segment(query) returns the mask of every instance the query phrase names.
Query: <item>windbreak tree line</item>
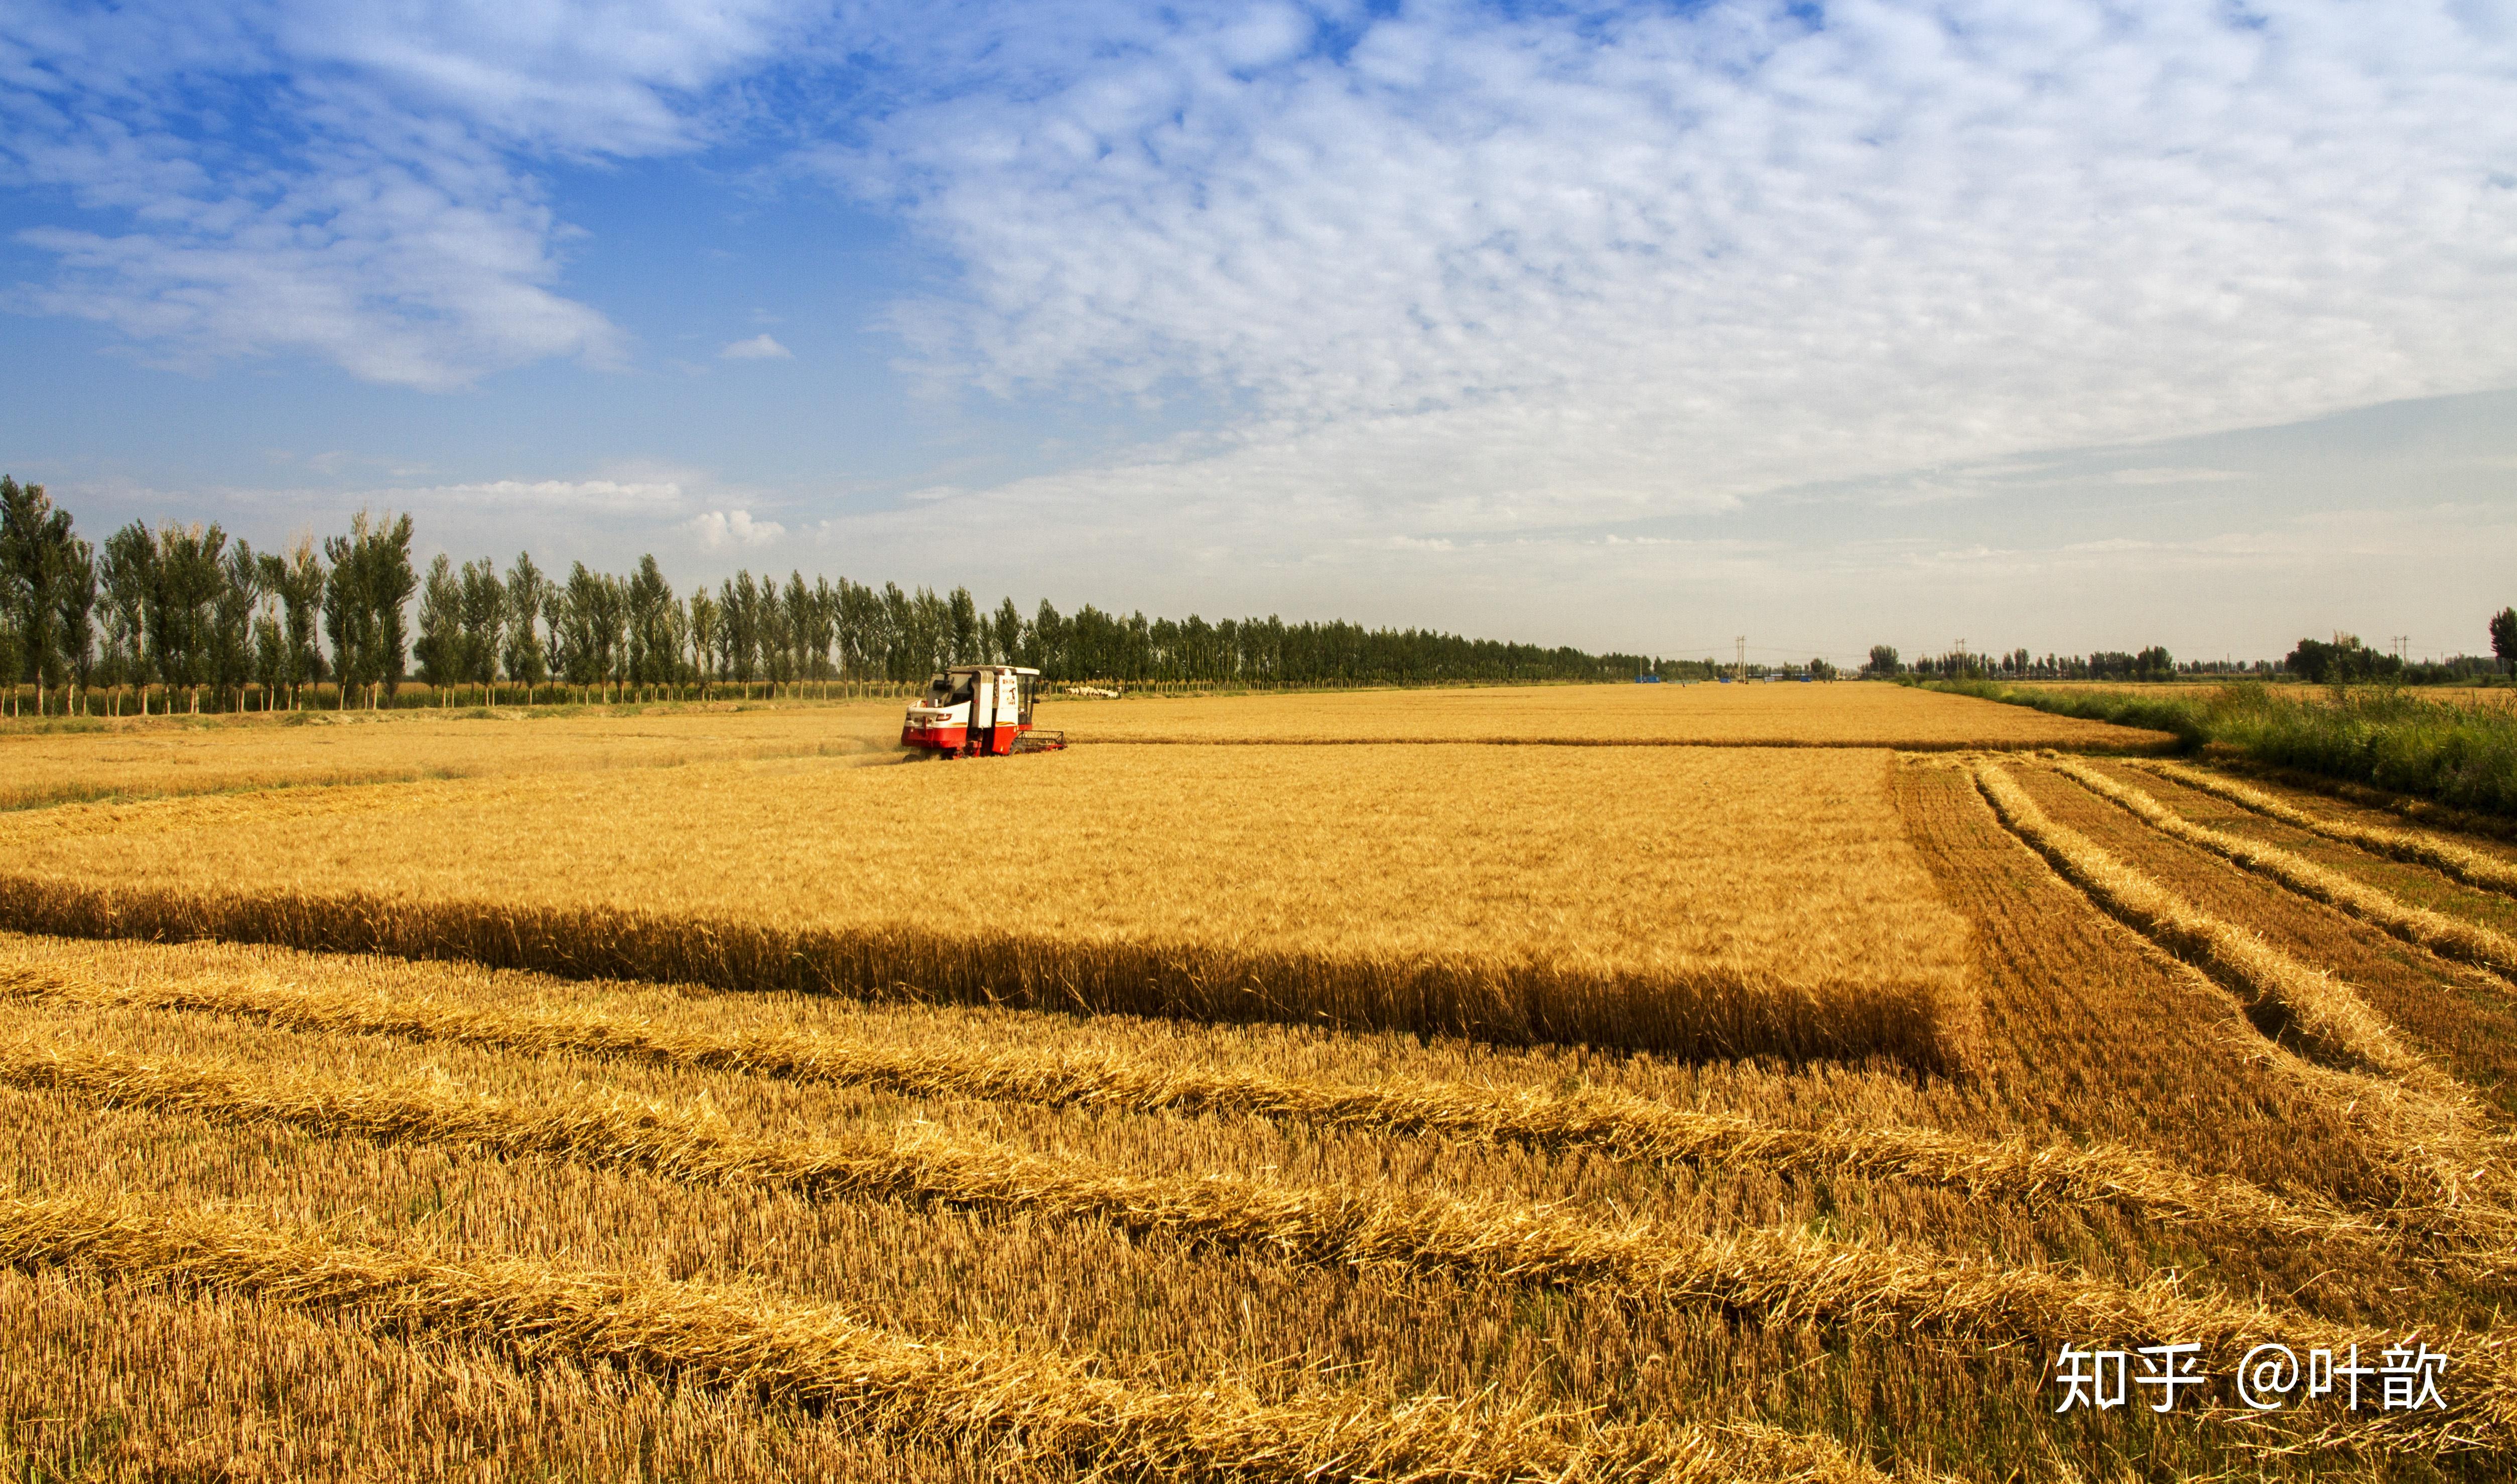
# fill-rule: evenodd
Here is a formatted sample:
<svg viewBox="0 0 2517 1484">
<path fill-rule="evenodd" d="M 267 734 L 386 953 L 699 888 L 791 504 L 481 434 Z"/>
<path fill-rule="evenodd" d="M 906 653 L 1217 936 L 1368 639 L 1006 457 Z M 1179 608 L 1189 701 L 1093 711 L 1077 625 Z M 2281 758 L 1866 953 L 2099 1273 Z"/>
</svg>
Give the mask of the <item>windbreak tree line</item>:
<svg viewBox="0 0 2517 1484">
<path fill-rule="evenodd" d="M 590 688 L 851 681 L 914 682 L 954 663 L 1007 663 L 1036 667 L 1052 681 L 1170 682 L 1265 685 L 1419 684 L 1473 680 L 1627 680 L 1660 666 L 1654 658 L 1464 638 L 1426 630 L 1370 629 L 1344 621 L 1289 623 L 1279 617 L 1210 620 L 1111 614 L 1088 604 L 1068 615 L 1045 600 L 1027 615 L 1011 598 L 984 609 L 965 586 L 945 593 L 816 576 L 741 573 L 679 598 L 649 555 L 625 577 L 574 564 L 564 581 L 547 578 L 526 554 L 501 574 L 489 560 L 435 559 L 421 586 L 415 655 L 422 678 L 438 685 L 539 684 L 549 680 Z"/>
<path fill-rule="evenodd" d="M 2410 661 L 2365 645 L 2356 635 L 2338 634 L 2329 642 L 2303 638 L 2282 660 L 2176 660 L 2164 647 L 2153 646 L 2134 653 L 2098 651 L 2084 656 L 2034 656 L 2025 648 L 1998 654 L 1956 652 L 1903 661 L 1894 646 L 1873 646 L 1862 674 L 1882 678 L 2020 681 L 2048 680 L 2164 681 L 2182 678 L 2263 678 L 2287 675 L 2313 684 L 2399 684 L 2427 685 L 2472 683 L 2517 667 L 2517 611 L 2504 610 L 2489 621 L 2496 658 L 2462 656 L 2435 661 Z"/>
<path fill-rule="evenodd" d="M 1505 681 L 1614 681 L 1685 668 L 1654 658 L 1466 638 L 1434 631 L 1268 618 L 1173 620 L 1085 607 L 1068 615 L 1045 600 L 1028 615 L 1010 598 L 984 610 L 969 592 L 749 572 L 678 596 L 651 554 L 625 576 L 572 564 L 565 577 L 546 573 L 525 553 L 508 566 L 438 556 L 422 574 L 413 566 L 411 517 L 360 513 L 347 533 L 260 553 L 215 525 L 131 523 L 92 547 L 39 486 L 0 477 L 0 667 L 11 696 L 31 683 L 39 709 L 52 692 L 113 691 L 112 707 L 149 706 L 152 690 L 187 709 L 309 705 L 319 685 L 335 685 L 327 705 L 388 704 L 410 673 L 437 688 L 565 685 L 609 696 L 653 687 L 915 681 L 950 664 L 999 662 L 1036 666 L 1051 681 L 1301 686 Z"/>
<path fill-rule="evenodd" d="M 33 684 L 39 709 L 53 689 L 77 694 L 95 688 L 131 689 L 145 708 L 150 687 L 197 711 L 205 694 L 240 705 L 248 685 L 294 707 L 318 681 L 336 680 L 347 696 L 397 685 L 405 673 L 403 607 L 412 591 L 409 519 L 381 523 L 362 514 L 349 534 L 327 539 L 320 555 L 310 538 L 279 552 L 258 552 L 216 526 L 134 523 L 107 535 L 101 551 L 73 533 L 69 513 L 53 507 L 43 487 L 0 478 L 0 669 L 15 686 Z"/>
</svg>

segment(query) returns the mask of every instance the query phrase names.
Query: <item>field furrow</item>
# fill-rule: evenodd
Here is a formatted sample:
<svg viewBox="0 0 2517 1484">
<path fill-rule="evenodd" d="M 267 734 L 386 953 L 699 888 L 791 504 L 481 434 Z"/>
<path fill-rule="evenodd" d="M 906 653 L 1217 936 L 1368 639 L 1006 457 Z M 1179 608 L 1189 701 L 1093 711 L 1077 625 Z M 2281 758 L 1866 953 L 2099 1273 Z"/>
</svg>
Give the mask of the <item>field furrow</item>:
<svg viewBox="0 0 2517 1484">
<path fill-rule="evenodd" d="M 2517 996 L 2498 974 L 2443 957 L 2201 847 L 2168 835 L 2046 768 L 2024 765 L 2015 774 L 2020 786 L 2059 823 L 2078 832 L 2196 908 L 2279 949 L 2296 960 L 2346 983 L 2409 1043 L 2473 1092 L 2493 1118 L 2504 1121 L 2517 1112 Z M 2413 869 L 2370 862 L 2392 872 Z"/>
<path fill-rule="evenodd" d="M 2075 830 L 2056 823 L 2000 765 L 1983 764 L 1976 769 L 1976 783 L 2007 826 L 2105 908 L 2266 1012 L 2285 1031 L 2293 1029 L 2307 1045 L 2347 1068 L 2377 1072 L 2439 1097 L 2453 1098 L 2453 1087 L 2397 1037 L 2392 1027 L 2367 1006 L 2350 985 L 2322 974 L 2167 892 Z"/>
</svg>

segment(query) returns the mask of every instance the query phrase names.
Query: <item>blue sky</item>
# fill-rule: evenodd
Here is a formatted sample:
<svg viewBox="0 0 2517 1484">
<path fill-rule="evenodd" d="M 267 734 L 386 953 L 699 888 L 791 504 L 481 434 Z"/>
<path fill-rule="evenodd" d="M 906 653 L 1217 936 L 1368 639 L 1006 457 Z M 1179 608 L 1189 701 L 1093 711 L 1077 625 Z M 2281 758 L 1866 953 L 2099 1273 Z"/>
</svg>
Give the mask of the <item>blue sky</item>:
<svg viewBox="0 0 2517 1484">
<path fill-rule="evenodd" d="M 1241 6 L 793 4 L 762 0 L 0 4 L 0 464 L 51 486 L 95 534 L 129 518 L 212 518 L 260 542 L 376 504 L 415 510 L 425 547 L 623 566 L 652 549 L 685 584 L 750 565 L 1184 613 L 1285 613 L 1670 653 L 1856 654 L 1869 643 L 2268 654 L 2339 627 L 2430 654 L 2482 649 L 2482 616 L 2517 597 L 2517 3 L 2083 3 Z"/>
</svg>

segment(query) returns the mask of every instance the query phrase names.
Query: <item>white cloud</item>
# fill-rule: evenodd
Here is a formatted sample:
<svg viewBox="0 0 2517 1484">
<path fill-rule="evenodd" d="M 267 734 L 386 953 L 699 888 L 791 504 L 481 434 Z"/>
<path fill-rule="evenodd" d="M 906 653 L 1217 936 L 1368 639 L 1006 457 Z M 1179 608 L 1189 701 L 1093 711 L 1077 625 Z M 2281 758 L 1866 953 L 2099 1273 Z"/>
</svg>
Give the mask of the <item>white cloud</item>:
<svg viewBox="0 0 2517 1484">
<path fill-rule="evenodd" d="M 1818 26 L 1770 5 L 1504 17 L 1477 6 L 1419 6 L 1369 22 L 1345 59 L 1275 45 L 1254 55 L 1206 22 L 1093 17 L 1091 47 L 1042 39 L 1077 18 L 959 9 L 948 82 L 821 164 L 867 198 L 902 206 L 962 268 L 960 291 L 902 308 L 897 322 L 936 374 L 1022 395 L 1082 385 L 1128 397 L 1192 387 L 1256 409 L 1199 450 L 1163 448 L 1051 484 L 1097 489 L 1132 522 L 1190 487 L 1265 541 L 1292 498 L 1330 539 L 1459 524 L 1490 529 L 1713 507 L 1770 488 L 1957 461 L 2292 420 L 2357 404 L 2517 383 L 2517 46 L 2456 5 L 2281 6 L 2242 19 L 2199 0 L 2127 10 L 2087 0 L 1831 5 Z"/>
<path fill-rule="evenodd" d="M 757 336 L 728 344 L 718 353 L 721 360 L 792 360 L 792 353 L 770 334 L 765 331 Z"/>
<path fill-rule="evenodd" d="M 448 503 L 533 513 L 568 512 L 653 516 L 671 513 L 685 506 L 685 492 L 681 484 L 670 482 L 627 482 L 606 479 L 585 480 L 493 481 L 363 491 L 363 497 L 404 506 Z"/>
<path fill-rule="evenodd" d="M 19 295 L 20 307 L 105 321 L 162 362 L 197 366 L 235 357 L 305 354 L 367 380 L 441 391 L 498 369 L 558 357 L 614 364 L 626 341 L 603 314 L 560 291 L 564 229 L 530 171 L 539 159 L 635 156 L 694 148 L 707 133 L 691 96 L 759 56 L 783 33 L 772 4 L 689 0 L 476 0 L 420 9 L 380 0 L 326 4 L 270 0 L 216 7 L 143 0 L 114 7 L 30 6 L 0 23 L 0 184 L 64 188 L 99 228 L 28 230 L 19 239 L 58 257 L 59 276 Z"/>
<path fill-rule="evenodd" d="M 2244 472 L 2207 468 L 2147 467 L 2116 470 L 2108 477 L 2113 484 L 2129 486 L 2152 486 L 2221 483 L 2244 480 L 2253 477 Z"/>
<path fill-rule="evenodd" d="M 707 512 L 687 523 L 684 528 L 706 549 L 713 551 L 731 548 L 766 546 L 785 538 L 787 528 L 778 522 L 757 519 L 746 510 Z"/>
</svg>

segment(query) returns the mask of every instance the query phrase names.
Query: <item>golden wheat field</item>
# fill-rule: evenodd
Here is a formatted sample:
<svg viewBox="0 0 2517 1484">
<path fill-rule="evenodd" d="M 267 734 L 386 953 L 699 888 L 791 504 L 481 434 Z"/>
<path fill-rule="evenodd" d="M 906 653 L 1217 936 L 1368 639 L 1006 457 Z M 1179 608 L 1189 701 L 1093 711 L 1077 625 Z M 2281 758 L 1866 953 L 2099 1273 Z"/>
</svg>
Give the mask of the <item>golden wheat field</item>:
<svg viewBox="0 0 2517 1484">
<path fill-rule="evenodd" d="M 2092 750 L 2144 751 L 2167 745 L 2165 735 L 1902 687 L 1875 684 L 1753 683 L 1508 687 L 1172 699 L 1058 700 L 1043 706 L 1042 721 L 1091 741 L 1325 743 L 1460 742 L 1618 745 L 1868 746 L 1926 750 L 1977 746 L 2064 746 Z"/>
<path fill-rule="evenodd" d="M 2516 1440 L 2517 850 L 2100 737 L 2015 743 L 1965 700 L 1851 684 L 1801 688 L 1810 746 L 1301 746 L 1088 743 L 1089 716 L 1206 715 L 1219 735 L 1338 734 L 1353 697 L 1077 703 L 1066 753 L 872 765 L 841 749 L 853 710 L 780 713 L 789 751 L 607 766 L 560 744 L 486 776 L 302 785 L 283 727 L 250 738 L 270 784 L 18 808 L 0 836 L 0 1450 L 26 1478 L 1739 1479 L 2500 1479 Z M 1879 719 L 1866 693 L 1893 695 L 1920 750 L 1845 744 Z M 2122 1406 L 2066 1373 L 2118 1351 Z M 577 718 L 585 754 L 655 717 Z M 2306 1394 L 2320 1351 L 2364 1394 Z M 1555 711 L 1477 720 L 1544 739 Z"/>
<path fill-rule="evenodd" d="M 884 753 L 899 735 L 900 702 L 880 701 L 822 706 L 745 704 L 589 708 L 543 714 L 515 710 L 341 712 L 310 711 L 283 716 L 123 718 L 96 723 L 94 730 L 0 730 L 0 810 L 67 801 L 429 779 L 676 766 L 704 760 L 872 757 Z"/>
</svg>

